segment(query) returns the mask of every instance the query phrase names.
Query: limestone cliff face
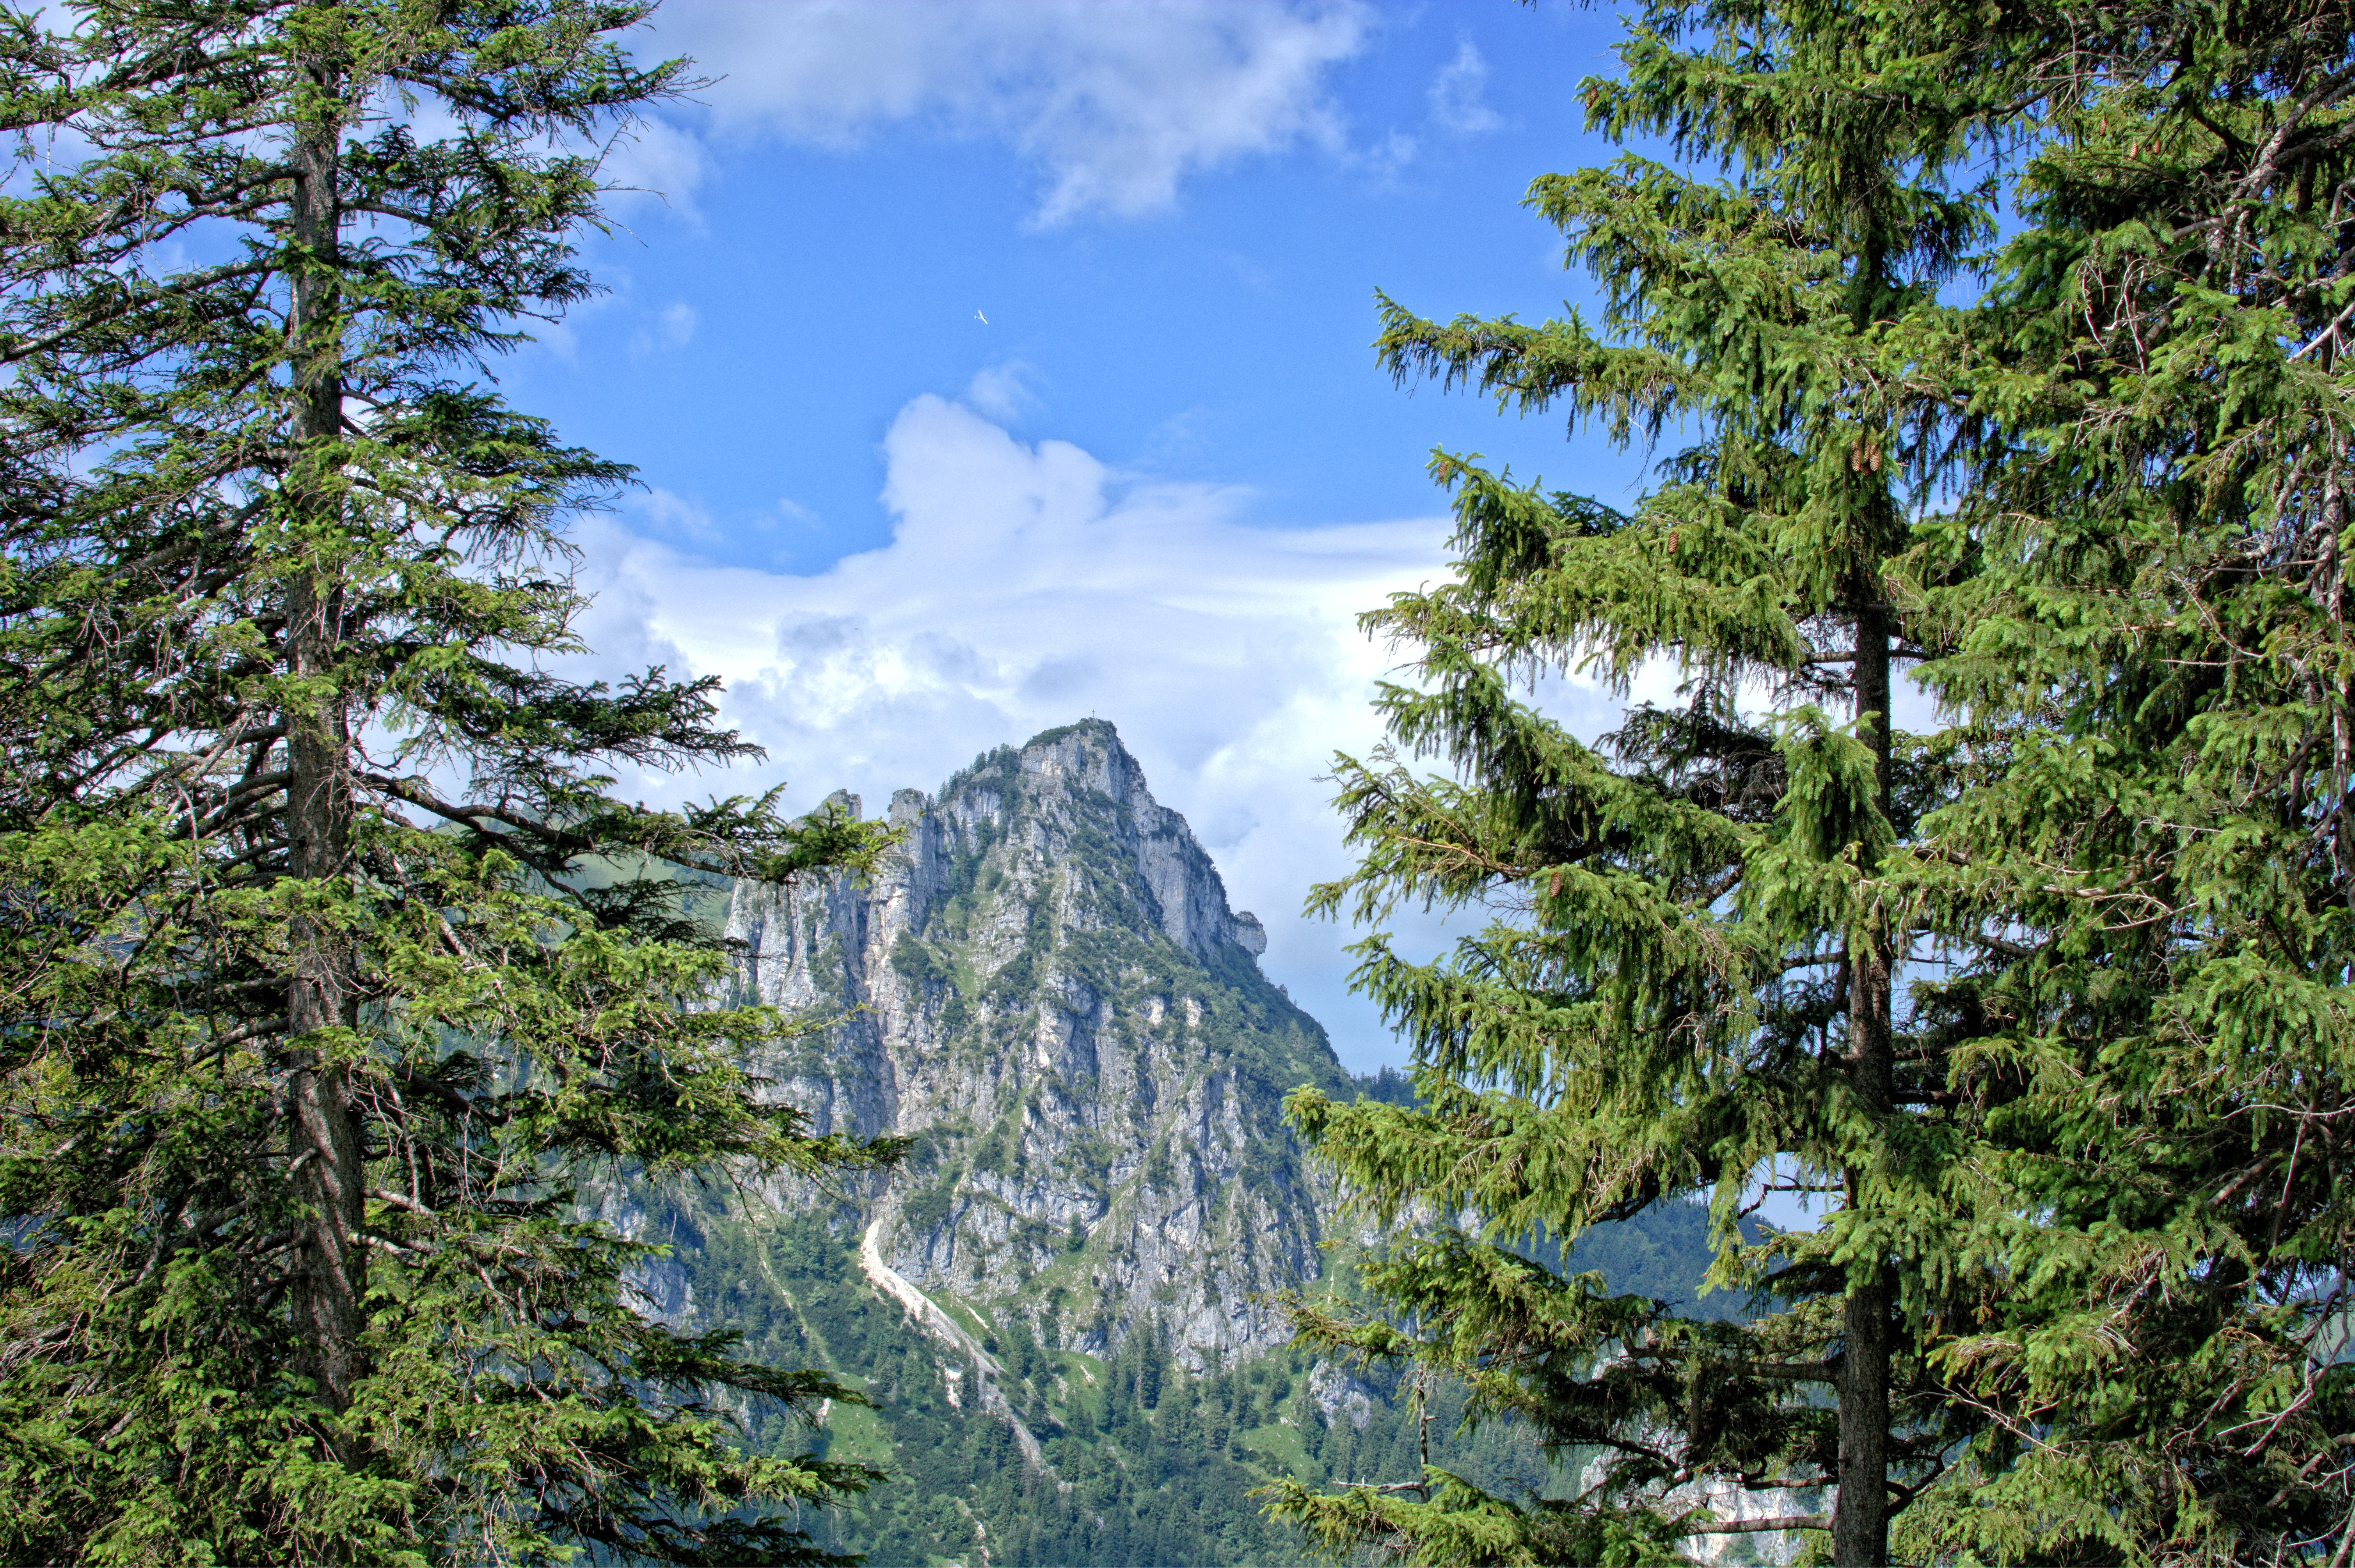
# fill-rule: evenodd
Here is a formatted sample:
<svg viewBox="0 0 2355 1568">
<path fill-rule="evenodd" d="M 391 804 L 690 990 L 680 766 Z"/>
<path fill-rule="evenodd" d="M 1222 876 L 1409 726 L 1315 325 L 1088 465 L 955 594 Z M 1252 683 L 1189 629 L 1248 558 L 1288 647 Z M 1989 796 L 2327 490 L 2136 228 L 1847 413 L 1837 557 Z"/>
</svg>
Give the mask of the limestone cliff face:
<svg viewBox="0 0 2355 1568">
<path fill-rule="evenodd" d="M 1255 917 L 1231 911 L 1216 870 L 1178 814 L 1159 806 L 1111 726 L 1092 720 L 986 755 L 932 797 L 902 789 L 889 808 L 903 845 L 879 875 L 792 890 L 739 887 L 727 928 L 738 945 L 737 1000 L 764 1001 L 824 1025 L 794 1057 L 764 1065 L 781 1097 L 812 1112 L 820 1128 L 916 1138 L 906 1166 L 860 1194 L 861 1221 L 883 1265 L 927 1292 L 979 1308 L 985 1323 L 1023 1318 L 1042 1344 L 1103 1354 L 1142 1326 L 1158 1323 L 1179 1359 L 1192 1364 L 1281 1344 L 1287 1331 L 1263 1295 L 1318 1277 L 1322 1234 L 1312 1177 L 1281 1119 L 1281 1096 L 1304 1081 L 1336 1087 L 1344 1078 L 1319 1027 L 1258 972 L 1266 938 Z"/>
</svg>

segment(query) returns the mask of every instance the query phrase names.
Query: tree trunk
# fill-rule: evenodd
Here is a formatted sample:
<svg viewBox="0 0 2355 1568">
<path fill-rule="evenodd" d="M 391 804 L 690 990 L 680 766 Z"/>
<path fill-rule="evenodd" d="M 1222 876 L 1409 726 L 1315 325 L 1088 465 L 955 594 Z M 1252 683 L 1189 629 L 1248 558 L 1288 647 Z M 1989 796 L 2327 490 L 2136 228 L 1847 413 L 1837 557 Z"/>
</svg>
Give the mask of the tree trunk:
<svg viewBox="0 0 2355 1568">
<path fill-rule="evenodd" d="M 1887 1477 L 1891 1406 L 1889 1381 L 1892 1295 L 1890 1272 L 1885 1264 L 1850 1284 L 1844 1301 L 1844 1345 L 1838 1390 L 1838 1485 L 1832 1522 L 1833 1561 L 1840 1568 L 1886 1568 L 1888 1524 Z M 1876 1123 L 1889 1116 L 1894 1095 L 1891 1024 L 1892 954 L 1886 931 L 1876 926 L 1868 940 L 1859 944 L 1850 968 L 1849 1070 L 1852 1089 Z M 1857 612 L 1854 712 L 1870 726 L 1865 737 L 1874 751 L 1881 810 L 1890 810 L 1891 699 L 1890 628 L 1887 611 L 1876 603 Z M 1853 1210 L 1859 1202 L 1867 1172 L 1853 1166 L 1845 1174 L 1848 1205 Z"/>
<path fill-rule="evenodd" d="M 323 679 L 325 693 L 298 695 L 289 712 L 288 874 L 325 892 L 346 869 L 352 811 L 346 712 L 335 679 L 344 615 L 338 520 L 341 503 L 333 451 L 342 434 L 340 299 L 335 263 L 338 237 L 337 157 L 340 123 L 325 115 L 304 124 L 293 150 L 296 179 L 291 237 L 301 253 L 291 277 L 295 455 L 287 483 L 296 556 L 286 588 L 285 659 L 292 680 Z M 334 919 L 298 916 L 290 922 L 289 1023 L 293 1053 L 288 1092 L 290 1146 L 297 1192 L 307 1205 L 291 1299 L 296 1333 L 306 1344 L 305 1367 L 331 1404 L 343 1407 L 358 1375 L 365 1260 L 357 1238 L 365 1215 L 363 1150 L 346 1068 L 305 1037 L 357 1022 L 348 937 Z M 330 70 L 314 68 L 313 89 L 330 100 L 339 85 Z"/>
</svg>

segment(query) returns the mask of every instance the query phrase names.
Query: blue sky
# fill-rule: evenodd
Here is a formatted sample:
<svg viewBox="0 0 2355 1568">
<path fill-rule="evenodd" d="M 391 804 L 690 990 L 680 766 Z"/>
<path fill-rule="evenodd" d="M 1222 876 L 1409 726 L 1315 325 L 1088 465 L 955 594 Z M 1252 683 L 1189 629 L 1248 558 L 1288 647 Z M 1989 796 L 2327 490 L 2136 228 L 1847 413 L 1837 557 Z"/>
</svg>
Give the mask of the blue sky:
<svg viewBox="0 0 2355 1568">
<path fill-rule="evenodd" d="M 1308 885 L 1347 864 L 1319 776 L 1335 748 L 1362 751 L 1380 738 L 1365 701 L 1390 658 L 1356 634 L 1351 616 L 1441 571 L 1447 520 L 1423 470 L 1432 447 L 1479 451 L 1556 485 L 1627 500 L 1642 459 L 1466 396 L 1395 388 L 1372 358 L 1377 288 L 1427 314 L 1515 312 L 1535 321 L 1589 296 L 1548 228 L 1517 205 L 1532 176 L 1614 155 L 1580 128 L 1579 79 L 1611 69 L 1617 18 L 1577 6 L 1465 0 L 1444 5 L 797 4 L 669 0 L 644 51 L 692 54 L 717 81 L 613 151 L 614 201 L 622 228 L 585 250 L 608 292 L 500 368 L 509 396 L 577 441 L 638 467 L 645 491 L 579 529 L 599 665 L 658 662 L 728 679 L 728 717 L 770 748 L 771 762 L 735 778 L 644 781 L 650 797 L 790 779 L 797 806 L 847 786 L 877 810 L 892 787 L 932 788 L 981 750 L 1092 713 L 1117 724 L 1160 798 L 1193 821 L 1235 896 L 1270 925 L 1265 969 L 1327 1024 L 1353 1068 L 1404 1059 L 1369 1009 L 1345 993 L 1347 931 L 1296 917 Z M 1616 705 L 1572 683 L 1554 697 L 1582 727 L 1600 728 Z"/>
</svg>

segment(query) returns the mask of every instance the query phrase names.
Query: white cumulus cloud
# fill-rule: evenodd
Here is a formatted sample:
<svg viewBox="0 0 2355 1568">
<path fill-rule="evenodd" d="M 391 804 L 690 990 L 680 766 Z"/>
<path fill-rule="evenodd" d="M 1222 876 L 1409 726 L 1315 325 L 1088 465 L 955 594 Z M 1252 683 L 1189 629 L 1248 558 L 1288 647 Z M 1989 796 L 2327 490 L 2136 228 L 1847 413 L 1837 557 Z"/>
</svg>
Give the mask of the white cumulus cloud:
<svg viewBox="0 0 2355 1568">
<path fill-rule="evenodd" d="M 851 146 L 891 122 L 927 120 L 952 133 L 1003 140 L 1038 167 L 1044 182 L 1034 220 L 1050 226 L 1092 211 L 1127 217 L 1169 207 L 1187 175 L 1302 143 L 1338 150 L 1344 134 L 1323 86 L 1327 69 L 1361 50 L 1374 24 L 1370 8 L 1353 0 L 1040 0 L 1022 5 L 974 5 L 957 1 L 701 0 L 664 9 L 651 53 L 686 53 L 719 81 L 700 94 L 712 132 L 741 143 L 772 137 L 807 144 Z M 614 154 L 608 174 L 685 201 L 707 173 L 706 162 L 675 125 L 655 125 Z"/>
<path fill-rule="evenodd" d="M 584 630 L 613 670 L 653 662 L 726 678 L 725 718 L 771 752 L 763 768 L 645 788 L 737 792 L 786 778 L 794 810 L 846 786 L 879 814 L 893 788 L 932 789 L 983 751 L 1091 715 L 1114 722 L 1162 801 L 1184 812 L 1222 871 L 1234 903 L 1266 920 L 1272 942 L 1263 966 L 1331 1028 L 1344 1059 L 1361 1068 L 1401 1056 L 1365 1003 L 1346 997 L 1348 930 L 1299 917 L 1306 887 L 1348 865 L 1324 775 L 1337 748 L 1362 754 L 1380 738 L 1367 700 L 1394 656 L 1357 631 L 1355 614 L 1444 573 L 1444 518 L 1310 528 L 1258 528 L 1240 521 L 1237 491 L 1135 482 L 1072 444 L 1020 442 L 969 406 L 925 396 L 900 411 L 885 440 L 892 541 L 806 577 L 711 564 L 608 517 L 582 527 L 583 585 L 598 596 Z M 679 539 L 677 498 L 655 496 L 645 523 Z M 1416 922 L 1420 946 L 1436 948 L 1437 927 Z"/>
</svg>

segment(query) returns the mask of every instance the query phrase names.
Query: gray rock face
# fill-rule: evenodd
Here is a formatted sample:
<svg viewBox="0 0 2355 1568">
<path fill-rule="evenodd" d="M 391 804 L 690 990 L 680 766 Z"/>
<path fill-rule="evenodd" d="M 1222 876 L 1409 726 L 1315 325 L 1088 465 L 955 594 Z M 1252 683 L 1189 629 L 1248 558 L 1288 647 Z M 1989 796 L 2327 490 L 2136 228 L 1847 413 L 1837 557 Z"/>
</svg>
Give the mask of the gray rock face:
<svg viewBox="0 0 2355 1568">
<path fill-rule="evenodd" d="M 1269 1348 L 1288 1336 L 1264 1293 L 1317 1278 L 1322 1234 L 1312 1178 L 1281 1118 L 1281 1096 L 1305 1081 L 1334 1087 L 1344 1078 L 1319 1027 L 1257 971 L 1266 936 L 1255 916 L 1231 912 L 1216 870 L 1178 814 L 1158 805 L 1111 725 L 1091 720 L 986 756 L 932 797 L 901 789 L 888 809 L 904 841 L 879 875 L 788 889 L 738 886 L 727 927 L 739 950 L 734 1001 L 765 1002 L 810 1021 L 815 1031 L 790 1058 L 762 1064 L 777 1096 L 809 1111 L 819 1129 L 917 1139 L 907 1164 L 861 1194 L 862 1221 L 888 1268 L 932 1296 L 970 1305 L 986 1323 L 1025 1318 L 1044 1345 L 1103 1353 L 1150 1324 L 1187 1365 Z"/>
<path fill-rule="evenodd" d="M 1364 1380 L 1321 1361 L 1313 1369 L 1308 1383 L 1309 1394 L 1327 1425 L 1345 1420 L 1359 1430 L 1363 1430 L 1372 1416 L 1377 1393 Z"/>
</svg>

